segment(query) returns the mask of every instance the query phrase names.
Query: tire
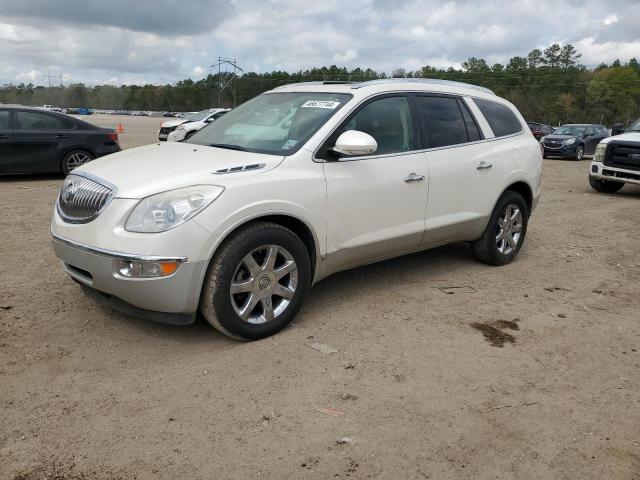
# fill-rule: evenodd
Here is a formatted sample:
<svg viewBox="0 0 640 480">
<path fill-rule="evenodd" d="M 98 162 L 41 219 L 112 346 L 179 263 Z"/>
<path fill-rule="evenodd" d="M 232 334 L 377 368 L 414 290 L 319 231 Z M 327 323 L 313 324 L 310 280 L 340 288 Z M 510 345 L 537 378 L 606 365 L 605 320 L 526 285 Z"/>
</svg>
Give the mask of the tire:
<svg viewBox="0 0 640 480">
<path fill-rule="evenodd" d="M 94 159 L 94 156 L 86 150 L 77 149 L 66 153 L 63 157 L 61 161 L 61 171 L 63 175 L 67 176 L 73 170 L 81 165 Z"/>
<path fill-rule="evenodd" d="M 498 266 L 507 264 L 514 260 L 523 244 L 525 239 L 528 224 L 529 212 L 526 202 L 520 194 L 507 189 L 499 199 L 490 218 L 488 225 L 480 238 L 472 243 L 472 250 L 478 260 L 485 263 Z M 504 221 L 508 210 L 515 216 L 515 222 L 504 225 Z M 511 242 L 507 242 L 507 238 L 511 238 Z M 502 239 L 498 238 L 502 233 Z"/>
<path fill-rule="evenodd" d="M 201 313 L 210 324 L 225 335 L 242 340 L 256 340 L 275 334 L 289 324 L 299 310 L 310 287 L 312 278 L 310 257 L 304 243 L 290 230 L 278 224 L 267 222 L 257 222 L 240 229 L 224 242 L 212 260 L 204 281 L 200 302 Z M 275 260 L 269 265 L 269 259 L 275 250 Z M 236 286 L 236 294 L 231 293 L 232 283 Z M 281 297 L 277 292 L 286 294 Z"/>
<path fill-rule="evenodd" d="M 595 178 L 590 175 L 589 178 L 589 182 L 592 188 L 597 191 L 603 193 L 614 193 L 620 190 L 625 184 L 621 182 L 608 181 Z"/>
<path fill-rule="evenodd" d="M 579 145 L 576 150 L 576 152 L 574 158 L 575 160 L 580 161 L 583 159 L 584 155 L 584 146 L 580 145 Z"/>
</svg>

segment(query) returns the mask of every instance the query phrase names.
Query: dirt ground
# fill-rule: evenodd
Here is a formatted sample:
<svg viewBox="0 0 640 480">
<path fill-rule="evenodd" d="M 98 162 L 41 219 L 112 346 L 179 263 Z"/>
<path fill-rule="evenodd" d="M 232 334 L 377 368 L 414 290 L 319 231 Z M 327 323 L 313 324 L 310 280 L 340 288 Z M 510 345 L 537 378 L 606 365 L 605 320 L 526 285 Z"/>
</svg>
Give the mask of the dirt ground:
<svg viewBox="0 0 640 480">
<path fill-rule="evenodd" d="M 224 337 L 202 322 L 181 328 L 140 321 L 94 305 L 62 270 L 50 248 L 48 226 L 61 177 L 13 177 L 0 179 L 0 252 L 4 267 L 0 271 L 0 479 L 243 479 L 255 477 L 279 479 L 373 478 L 386 479 L 640 479 L 640 187 L 626 186 L 615 195 L 596 194 L 587 183 L 588 162 L 545 160 L 543 198 L 531 221 L 525 245 L 515 263 L 498 269 L 475 262 L 466 245 L 458 244 L 341 273 L 318 283 L 293 325 L 271 339 L 243 344 Z M 91 121 L 110 126 L 124 122 L 123 147 L 153 142 L 161 118 L 92 116 Z M 338 353 L 324 354 L 308 346 L 316 342 L 332 346 Z"/>
</svg>

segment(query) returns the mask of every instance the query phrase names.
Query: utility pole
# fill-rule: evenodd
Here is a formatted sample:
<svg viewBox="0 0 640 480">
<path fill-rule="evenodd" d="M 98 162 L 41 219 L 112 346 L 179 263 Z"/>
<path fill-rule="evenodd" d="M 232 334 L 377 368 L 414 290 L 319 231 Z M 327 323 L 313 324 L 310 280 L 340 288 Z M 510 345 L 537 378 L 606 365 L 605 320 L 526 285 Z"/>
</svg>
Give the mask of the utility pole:
<svg viewBox="0 0 640 480">
<path fill-rule="evenodd" d="M 69 77 L 66 75 L 62 75 L 62 72 L 57 75 L 52 75 L 49 71 L 46 75 L 42 75 L 42 77 L 47 78 L 48 82 L 48 86 L 50 87 L 52 86 L 51 79 L 54 78 L 58 78 L 60 83 L 60 87 L 63 87 L 63 79 Z"/>
<path fill-rule="evenodd" d="M 245 71 L 237 65 L 237 59 L 233 58 L 218 57 L 218 60 L 216 64 L 210 66 L 210 75 L 212 70 L 217 68 L 218 91 L 218 107 L 221 107 L 221 97 L 222 91 L 231 86 L 233 98 L 233 106 L 235 109 L 236 103 L 236 97 L 235 90 L 233 86 L 233 80 L 239 76 L 238 74 Z"/>
</svg>

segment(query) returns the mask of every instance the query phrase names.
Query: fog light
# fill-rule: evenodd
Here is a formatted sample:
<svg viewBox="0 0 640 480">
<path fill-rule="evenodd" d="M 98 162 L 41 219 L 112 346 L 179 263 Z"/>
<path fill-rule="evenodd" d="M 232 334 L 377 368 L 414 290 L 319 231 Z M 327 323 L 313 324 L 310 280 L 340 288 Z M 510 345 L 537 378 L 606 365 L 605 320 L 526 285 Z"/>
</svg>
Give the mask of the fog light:
<svg viewBox="0 0 640 480">
<path fill-rule="evenodd" d="M 150 278 L 167 276 L 173 274 L 177 270 L 179 263 L 178 261 L 142 261 L 118 259 L 116 261 L 115 270 L 120 276 L 132 278 Z"/>
</svg>

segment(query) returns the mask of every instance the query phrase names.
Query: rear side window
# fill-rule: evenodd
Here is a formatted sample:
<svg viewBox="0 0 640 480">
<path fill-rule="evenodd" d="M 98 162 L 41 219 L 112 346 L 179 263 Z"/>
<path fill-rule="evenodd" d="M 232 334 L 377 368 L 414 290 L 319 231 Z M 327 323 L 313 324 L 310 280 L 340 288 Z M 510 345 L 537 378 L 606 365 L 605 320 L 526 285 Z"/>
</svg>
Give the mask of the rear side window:
<svg viewBox="0 0 640 480">
<path fill-rule="evenodd" d="M 0 110 L 0 130 L 8 130 L 9 128 L 9 111 L 7 110 Z"/>
<path fill-rule="evenodd" d="M 466 111 L 469 120 L 466 120 L 458 100 L 452 97 L 430 96 L 416 96 L 415 100 L 425 148 L 433 148 L 466 143 L 470 141 L 468 130 L 467 121 L 470 122 L 469 126 L 474 133 L 474 140 L 479 139 L 479 134 L 473 120 Z"/>
<path fill-rule="evenodd" d="M 60 128 L 56 117 L 38 112 L 24 111 L 19 111 L 15 113 L 17 117 L 16 128 L 19 130 L 51 130 Z"/>
<path fill-rule="evenodd" d="M 520 132 L 522 129 L 520 122 L 510 108 L 502 104 L 495 102 L 482 99 L 474 98 L 474 101 L 488 122 L 496 137 L 505 136 Z"/>
</svg>

